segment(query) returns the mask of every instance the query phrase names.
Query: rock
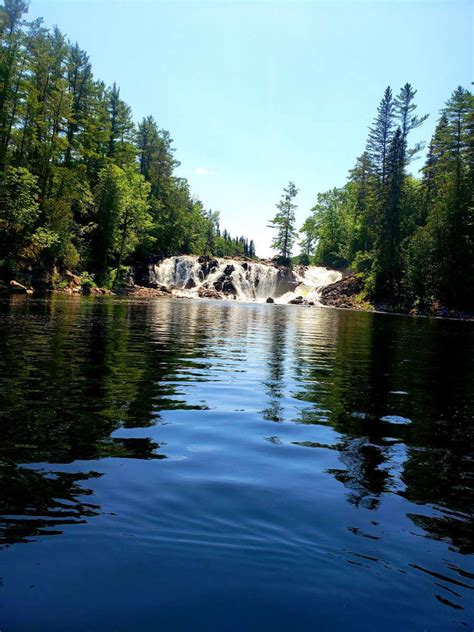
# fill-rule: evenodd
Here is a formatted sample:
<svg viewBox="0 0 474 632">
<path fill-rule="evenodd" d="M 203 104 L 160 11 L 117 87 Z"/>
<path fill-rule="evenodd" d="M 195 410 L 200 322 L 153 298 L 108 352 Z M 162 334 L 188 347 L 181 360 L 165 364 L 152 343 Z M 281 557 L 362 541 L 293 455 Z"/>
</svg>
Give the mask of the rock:
<svg viewBox="0 0 474 632">
<path fill-rule="evenodd" d="M 235 299 L 237 295 L 237 289 L 231 279 L 226 279 L 226 281 L 224 282 L 222 290 L 225 295 L 232 295 Z"/>
<path fill-rule="evenodd" d="M 272 297 L 268 297 L 266 300 L 266 303 L 271 304 L 275 303 L 274 299 Z"/>
<path fill-rule="evenodd" d="M 216 259 L 209 256 L 199 256 L 198 259 L 198 263 L 200 264 L 203 277 L 201 280 L 202 281 L 204 277 L 217 270 L 219 266 L 219 262 Z M 200 276 L 201 279 L 201 275 Z"/>
<path fill-rule="evenodd" d="M 193 278 L 189 278 L 184 287 L 184 289 L 188 290 L 192 289 L 196 287 L 196 283 Z"/>
<path fill-rule="evenodd" d="M 225 268 L 223 272 L 216 280 L 213 284 L 215 290 L 222 293 L 227 296 L 232 295 L 235 299 L 238 293 L 236 286 L 235 286 L 231 276 L 235 269 L 233 265 L 229 264 Z"/>
<path fill-rule="evenodd" d="M 105 288 L 93 287 L 84 287 L 83 289 L 83 293 L 95 296 L 104 295 L 115 295 L 113 294 L 115 293 L 110 290 Z"/>
<path fill-rule="evenodd" d="M 70 271 L 66 270 L 64 273 L 64 278 L 68 281 L 70 285 L 75 286 L 80 286 L 82 281 L 80 276 L 76 275 Z"/>
<path fill-rule="evenodd" d="M 277 295 L 279 296 L 284 294 L 288 292 L 293 292 L 301 283 L 301 281 L 297 279 L 295 274 L 293 270 L 287 267 L 279 267 L 278 271 L 277 280 Z"/>
<path fill-rule="evenodd" d="M 153 298 L 167 296 L 171 296 L 171 291 L 164 286 L 147 287 L 143 286 L 136 285 L 132 286 L 129 286 L 121 289 L 118 293 L 122 295 L 135 297 L 142 298 Z"/>
<path fill-rule="evenodd" d="M 198 290 L 198 296 L 202 298 L 222 299 L 224 297 L 223 296 L 220 292 L 213 288 L 204 287 L 200 287 Z"/>
<path fill-rule="evenodd" d="M 19 293 L 23 294 L 32 293 L 32 289 L 29 293 L 27 287 L 14 280 L 10 280 L 9 288 L 10 292 L 15 293 Z"/>
<path fill-rule="evenodd" d="M 95 295 L 100 295 L 101 293 L 101 292 L 100 288 L 96 287 L 87 287 L 83 289 L 86 294 Z"/>
<path fill-rule="evenodd" d="M 298 296 L 293 299 L 289 301 L 289 304 L 295 304 L 299 305 L 304 303 L 304 300 L 302 296 Z"/>
<path fill-rule="evenodd" d="M 363 290 L 363 281 L 359 276 L 351 275 L 325 287 L 321 291 L 320 300 L 323 305 L 344 308 L 352 308 L 356 307 L 354 300 L 357 295 Z"/>
</svg>

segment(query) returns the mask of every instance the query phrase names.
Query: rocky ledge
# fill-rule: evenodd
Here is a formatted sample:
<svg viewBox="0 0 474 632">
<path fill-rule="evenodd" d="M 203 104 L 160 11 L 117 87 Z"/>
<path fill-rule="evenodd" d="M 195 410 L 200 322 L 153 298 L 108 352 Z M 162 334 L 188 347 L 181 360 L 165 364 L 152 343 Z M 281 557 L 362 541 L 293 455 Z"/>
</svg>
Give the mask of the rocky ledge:
<svg viewBox="0 0 474 632">
<path fill-rule="evenodd" d="M 320 301 L 323 305 L 333 307 L 351 309 L 365 309 L 357 298 L 363 288 L 363 281 L 359 276 L 353 275 L 342 279 L 325 287 L 321 291 Z"/>
<path fill-rule="evenodd" d="M 171 290 L 164 286 L 150 287 L 141 286 L 135 285 L 131 285 L 116 291 L 115 293 L 119 295 L 140 298 L 153 298 L 167 296 L 169 297 L 171 294 Z"/>
</svg>

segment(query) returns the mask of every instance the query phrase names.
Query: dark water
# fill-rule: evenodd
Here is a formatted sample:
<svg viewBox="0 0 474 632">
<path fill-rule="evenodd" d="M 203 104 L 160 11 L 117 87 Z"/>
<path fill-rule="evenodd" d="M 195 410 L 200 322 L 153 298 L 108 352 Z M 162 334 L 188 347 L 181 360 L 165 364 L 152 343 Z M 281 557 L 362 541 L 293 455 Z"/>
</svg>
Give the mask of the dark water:
<svg viewBox="0 0 474 632">
<path fill-rule="evenodd" d="M 51 302 L 20 298 L 0 304 L 0 577 L 0 630 L 9 631 L 144 630 L 473 630 L 474 621 L 474 324 L 289 306 L 251 305 L 163 300 L 140 302 L 121 299 L 52 298 Z"/>
</svg>

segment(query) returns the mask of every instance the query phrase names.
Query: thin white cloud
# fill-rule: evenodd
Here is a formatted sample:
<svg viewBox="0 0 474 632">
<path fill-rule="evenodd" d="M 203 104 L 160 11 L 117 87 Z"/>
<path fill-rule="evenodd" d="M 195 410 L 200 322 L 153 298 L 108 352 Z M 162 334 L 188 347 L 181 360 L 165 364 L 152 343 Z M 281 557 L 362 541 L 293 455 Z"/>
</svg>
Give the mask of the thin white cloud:
<svg viewBox="0 0 474 632">
<path fill-rule="evenodd" d="M 199 176 L 206 176 L 215 175 L 216 172 L 214 170 L 202 167 L 199 167 L 195 169 L 195 174 Z"/>
</svg>

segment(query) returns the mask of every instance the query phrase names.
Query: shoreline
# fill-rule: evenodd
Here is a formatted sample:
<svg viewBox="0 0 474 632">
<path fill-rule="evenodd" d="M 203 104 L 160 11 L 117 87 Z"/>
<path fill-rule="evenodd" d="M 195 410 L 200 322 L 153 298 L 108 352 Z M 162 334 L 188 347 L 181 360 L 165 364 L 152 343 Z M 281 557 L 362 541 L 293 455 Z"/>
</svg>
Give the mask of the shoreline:
<svg viewBox="0 0 474 632">
<path fill-rule="evenodd" d="M 168 288 L 155 288 L 144 286 L 135 286 L 114 291 L 104 288 L 92 288 L 84 292 L 79 287 L 79 291 L 69 288 L 58 289 L 54 288 L 49 288 L 41 291 L 29 289 L 25 291 L 0 292 L 0 299 L 9 299 L 14 297 L 47 298 L 53 295 L 82 298 L 87 297 L 97 298 L 102 297 L 112 297 L 144 300 L 162 298 L 169 299 L 214 302 L 238 303 L 262 305 L 294 306 L 309 308 L 321 308 L 349 312 L 358 312 L 398 316 L 430 318 L 440 320 L 449 320 L 474 322 L 474 313 L 463 310 L 452 310 L 446 309 L 446 313 L 433 312 L 427 309 L 423 311 L 418 311 L 412 308 L 407 310 L 385 308 L 381 305 L 377 306 L 366 302 L 358 304 L 354 303 L 337 304 L 321 302 L 317 304 L 302 303 L 298 304 L 284 303 L 272 303 L 252 301 L 236 301 L 219 297 L 212 298 L 208 297 L 179 296 L 175 294 Z"/>
</svg>

